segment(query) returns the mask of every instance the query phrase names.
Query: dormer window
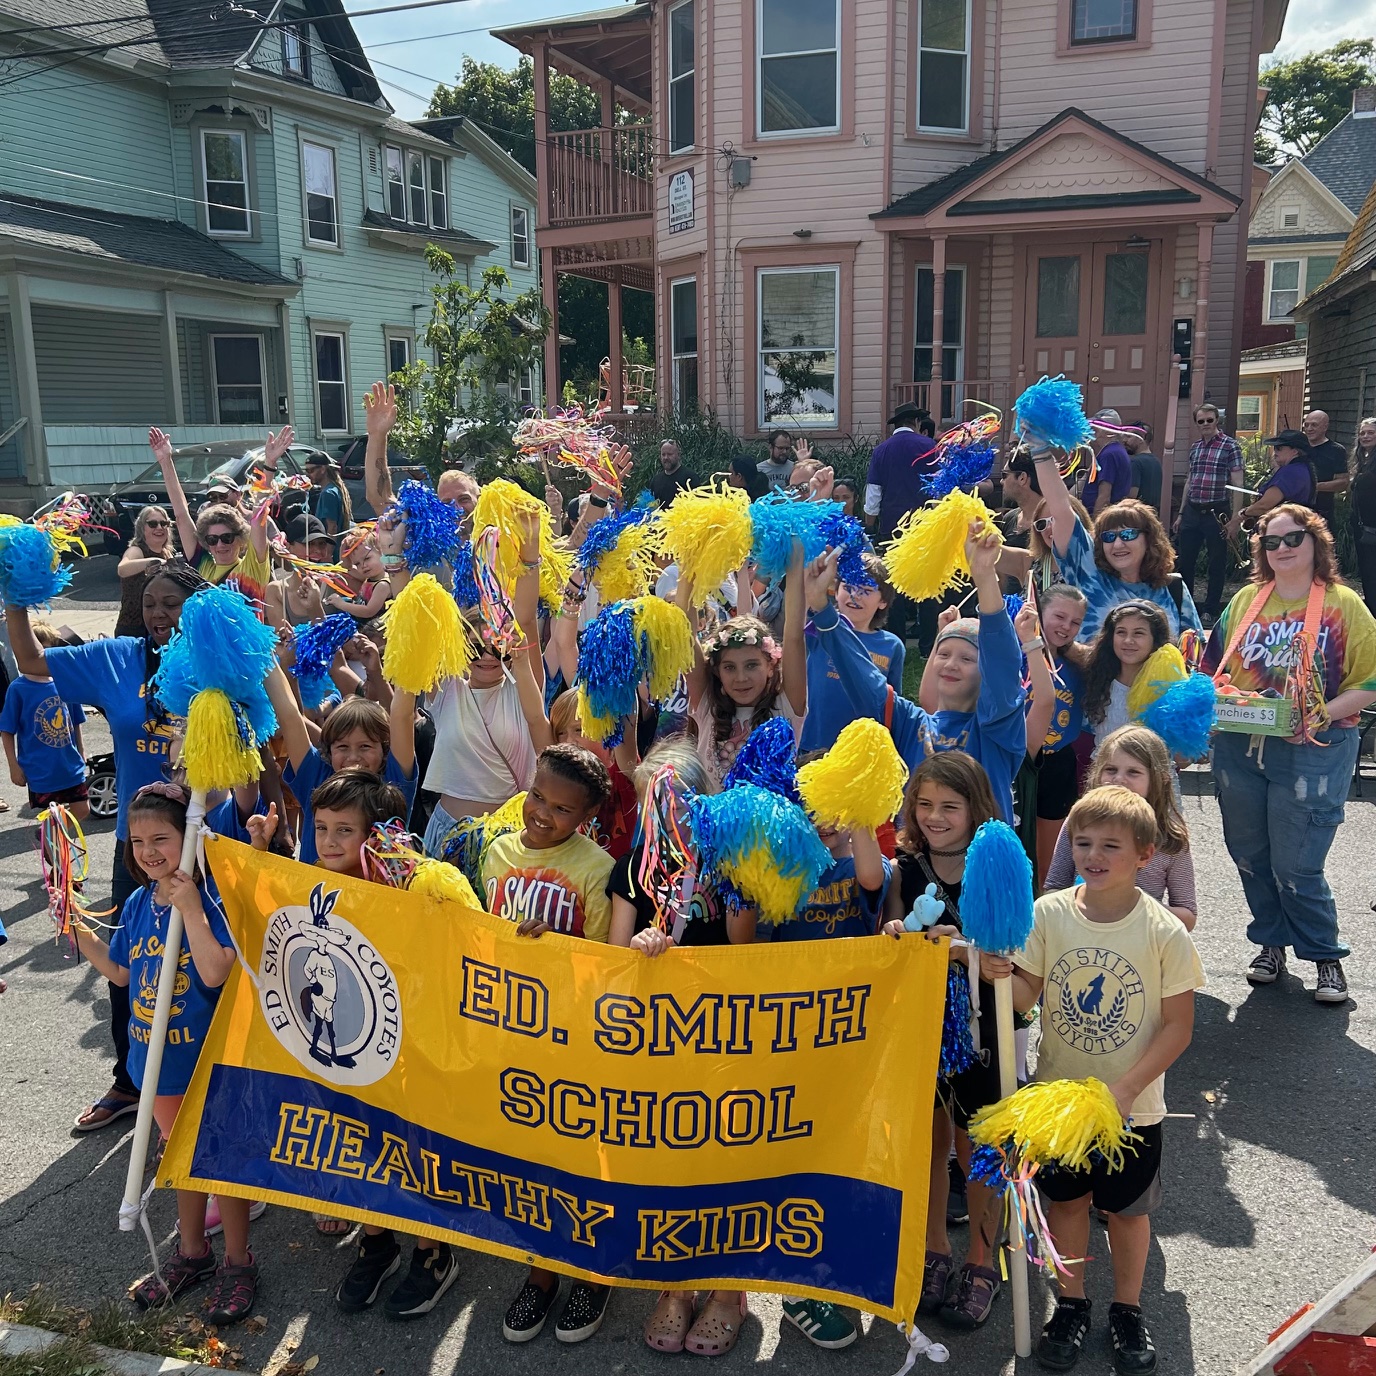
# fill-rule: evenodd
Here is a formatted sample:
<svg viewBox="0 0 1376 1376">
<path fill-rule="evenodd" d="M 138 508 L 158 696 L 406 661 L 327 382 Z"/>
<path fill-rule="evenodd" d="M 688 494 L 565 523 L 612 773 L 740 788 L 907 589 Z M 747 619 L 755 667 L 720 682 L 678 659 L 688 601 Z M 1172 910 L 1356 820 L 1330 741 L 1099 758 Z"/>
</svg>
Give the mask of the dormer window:
<svg viewBox="0 0 1376 1376">
<path fill-rule="evenodd" d="M 282 63 L 282 74 L 304 80 L 309 80 L 309 52 L 310 48 L 307 25 L 298 23 L 284 25 L 281 31 Z"/>
</svg>

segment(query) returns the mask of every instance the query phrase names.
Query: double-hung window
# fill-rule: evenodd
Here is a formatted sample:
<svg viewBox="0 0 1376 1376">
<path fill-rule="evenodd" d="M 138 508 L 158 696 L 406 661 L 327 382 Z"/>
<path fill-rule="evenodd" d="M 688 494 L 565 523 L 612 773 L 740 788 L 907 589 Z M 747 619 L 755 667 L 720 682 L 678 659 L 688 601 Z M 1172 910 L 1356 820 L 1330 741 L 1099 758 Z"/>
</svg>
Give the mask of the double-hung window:
<svg viewBox="0 0 1376 1376">
<path fill-rule="evenodd" d="M 699 401 L 699 362 L 697 284 L 696 278 L 674 280 L 670 285 L 672 380 L 672 398 L 674 409 L 678 414 L 696 409 Z"/>
<path fill-rule="evenodd" d="M 835 132 L 840 128 L 840 0 L 753 0 L 757 6 L 758 62 L 756 86 L 757 126 L 760 134 Z"/>
<path fill-rule="evenodd" d="M 971 0 L 918 0 L 917 126 L 920 130 L 963 134 L 968 128 Z"/>
<path fill-rule="evenodd" d="M 340 332 L 316 331 L 313 335 L 319 433 L 341 433 L 348 431 L 348 400 L 346 366 L 346 336 Z"/>
<path fill-rule="evenodd" d="M 1277 259 L 1270 262 L 1270 279 L 1267 303 L 1267 321 L 1277 323 L 1288 322 L 1300 296 L 1302 259 Z"/>
<path fill-rule="evenodd" d="M 339 246 L 339 225 L 335 158 L 333 148 L 305 140 L 302 144 L 302 155 L 306 218 L 306 241 L 309 245 Z"/>
<path fill-rule="evenodd" d="M 256 335 L 214 335 L 210 338 L 217 425 L 262 425 L 266 419 L 266 408 L 261 336 Z"/>
<path fill-rule="evenodd" d="M 387 338 L 388 376 L 404 371 L 411 363 L 411 340 L 408 336 L 390 335 Z"/>
<path fill-rule="evenodd" d="M 511 259 L 513 266 L 528 268 L 531 264 L 531 255 L 528 211 L 522 206 L 511 206 Z"/>
<path fill-rule="evenodd" d="M 429 176 L 430 223 L 433 228 L 444 230 L 449 229 L 448 205 L 446 188 L 445 163 L 442 158 L 432 156 L 428 158 Z"/>
<path fill-rule="evenodd" d="M 282 74 L 304 80 L 309 79 L 309 43 L 307 26 L 298 24 L 288 24 L 281 29 Z"/>
<path fill-rule="evenodd" d="M 251 232 L 247 162 L 247 140 L 244 132 L 225 130 L 202 130 L 201 140 L 208 232 L 215 236 L 249 236 Z"/>
<path fill-rule="evenodd" d="M 758 269 L 759 355 L 758 365 L 759 425 L 791 424 L 810 429 L 834 428 L 839 424 L 837 391 L 839 318 L 839 268 L 832 266 L 814 268 Z"/>
<path fill-rule="evenodd" d="M 385 147 L 385 176 L 388 216 L 394 220 L 406 221 L 406 198 L 404 160 L 401 148 L 389 145 Z"/>
<path fill-rule="evenodd" d="M 696 60 L 695 17 L 695 0 L 683 0 L 668 11 L 669 39 L 669 152 L 672 154 L 692 150 L 696 138 L 695 64 Z"/>
<path fill-rule="evenodd" d="M 1137 36 L 1137 0 L 1071 0 L 1071 46 L 1135 40 Z"/>
<path fill-rule="evenodd" d="M 409 195 L 410 221 L 414 224 L 423 226 L 428 224 L 424 158 L 419 152 L 408 150 L 406 154 Z"/>
</svg>

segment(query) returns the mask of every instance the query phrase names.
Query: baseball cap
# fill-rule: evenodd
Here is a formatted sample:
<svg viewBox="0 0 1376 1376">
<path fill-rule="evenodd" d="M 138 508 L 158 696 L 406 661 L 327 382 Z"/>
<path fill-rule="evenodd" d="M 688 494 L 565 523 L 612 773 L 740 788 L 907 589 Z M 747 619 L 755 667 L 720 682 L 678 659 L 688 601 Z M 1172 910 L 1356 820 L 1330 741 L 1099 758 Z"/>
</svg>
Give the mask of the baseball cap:
<svg viewBox="0 0 1376 1376">
<path fill-rule="evenodd" d="M 1287 429 L 1279 432 L 1274 436 L 1262 441 L 1264 445 L 1289 447 L 1300 452 L 1309 452 L 1312 447 L 1308 438 L 1301 430 Z"/>
<path fill-rule="evenodd" d="M 284 527 L 284 534 L 287 541 L 293 544 L 309 544 L 312 540 L 331 539 L 319 517 L 302 512 L 291 518 Z"/>
<path fill-rule="evenodd" d="M 240 484 L 229 477 L 221 475 L 212 479 L 206 489 L 207 495 L 220 491 L 238 494 L 243 490 Z"/>
<path fill-rule="evenodd" d="M 334 471 L 338 471 L 340 466 L 332 457 L 319 453 L 310 453 L 304 460 L 304 468 L 327 468 Z"/>
<path fill-rule="evenodd" d="M 1112 426 L 1122 426 L 1122 420 L 1118 410 L 1111 408 L 1104 408 L 1097 411 L 1090 418 L 1092 423 L 1102 423 Z"/>
</svg>

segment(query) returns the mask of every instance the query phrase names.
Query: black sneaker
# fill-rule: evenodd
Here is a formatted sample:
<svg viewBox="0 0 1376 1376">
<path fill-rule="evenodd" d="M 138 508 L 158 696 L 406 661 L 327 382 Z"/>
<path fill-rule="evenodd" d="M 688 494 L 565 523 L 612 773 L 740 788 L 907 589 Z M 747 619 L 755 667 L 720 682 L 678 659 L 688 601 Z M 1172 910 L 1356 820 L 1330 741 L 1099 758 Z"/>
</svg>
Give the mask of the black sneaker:
<svg viewBox="0 0 1376 1376">
<path fill-rule="evenodd" d="M 1246 975 L 1247 983 L 1254 985 L 1267 985 L 1276 982 L 1286 967 L 1286 948 L 1274 946 L 1263 946 L 1248 968 Z"/>
<path fill-rule="evenodd" d="M 967 1262 L 961 1268 L 954 1288 L 946 1302 L 938 1312 L 939 1319 L 952 1328 L 969 1331 L 982 1327 L 989 1317 L 993 1303 L 1001 1289 L 998 1273 L 990 1268 L 976 1266 Z"/>
<path fill-rule="evenodd" d="M 1140 1307 L 1115 1302 L 1110 1305 L 1108 1319 L 1110 1339 L 1113 1347 L 1115 1370 L 1122 1376 L 1137 1376 L 1155 1371 L 1157 1367 L 1156 1350 L 1143 1319 Z"/>
<path fill-rule="evenodd" d="M 948 1162 L 948 1170 L 950 1185 L 946 1214 L 948 1227 L 968 1223 L 969 1217 L 966 1177 L 956 1157 L 951 1155 Z"/>
<path fill-rule="evenodd" d="M 555 1336 L 558 1341 L 571 1344 L 580 1342 L 594 1335 L 602 1324 L 612 1287 L 579 1281 L 573 1284 L 556 1325 Z"/>
<path fill-rule="evenodd" d="M 1091 1300 L 1062 1297 L 1058 1301 L 1056 1310 L 1045 1327 L 1038 1342 L 1035 1354 L 1040 1365 L 1045 1369 L 1056 1371 L 1069 1371 L 1077 1364 L 1085 1338 L 1090 1330 Z"/>
<path fill-rule="evenodd" d="M 457 1259 L 452 1248 L 445 1242 L 431 1248 L 415 1247 L 407 1275 L 390 1294 L 385 1306 L 387 1318 L 398 1320 L 418 1318 L 430 1312 L 457 1278 Z"/>
<path fill-rule="evenodd" d="M 1341 962 L 1337 960 L 1325 960 L 1317 962 L 1317 980 L 1314 996 L 1315 1002 L 1331 1004 L 1344 1004 L 1348 1002 L 1349 996 L 1348 988 Z"/>
<path fill-rule="evenodd" d="M 528 1279 L 505 1313 L 503 1325 L 503 1335 L 509 1342 L 520 1343 L 531 1341 L 539 1335 L 543 1328 L 559 1289 L 557 1279 L 547 1291 Z"/>
<path fill-rule="evenodd" d="M 339 1309 L 346 1313 L 358 1313 L 370 1307 L 376 1300 L 382 1284 L 399 1269 L 401 1248 L 389 1230 L 376 1235 L 363 1234 L 359 1246 L 357 1258 L 337 1289 L 336 1298 Z"/>
</svg>

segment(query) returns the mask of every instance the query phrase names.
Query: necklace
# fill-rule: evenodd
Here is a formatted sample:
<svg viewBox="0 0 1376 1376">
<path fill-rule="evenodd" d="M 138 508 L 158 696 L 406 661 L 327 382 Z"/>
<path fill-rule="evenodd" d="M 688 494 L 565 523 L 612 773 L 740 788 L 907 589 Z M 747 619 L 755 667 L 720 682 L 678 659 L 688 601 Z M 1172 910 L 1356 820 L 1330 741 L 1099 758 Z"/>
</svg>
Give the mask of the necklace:
<svg viewBox="0 0 1376 1376">
<path fill-rule="evenodd" d="M 965 854 L 968 849 L 968 842 L 967 845 L 955 849 L 945 850 L 941 850 L 929 847 L 928 854 L 937 857 L 949 858 L 959 856 Z"/>
</svg>

